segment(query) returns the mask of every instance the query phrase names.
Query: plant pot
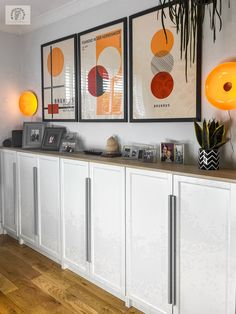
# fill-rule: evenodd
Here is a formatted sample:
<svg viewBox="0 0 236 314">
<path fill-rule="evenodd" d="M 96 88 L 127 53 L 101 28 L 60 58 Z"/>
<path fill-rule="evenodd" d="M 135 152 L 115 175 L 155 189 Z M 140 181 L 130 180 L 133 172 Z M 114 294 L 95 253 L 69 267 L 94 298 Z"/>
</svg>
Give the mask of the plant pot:
<svg viewBox="0 0 236 314">
<path fill-rule="evenodd" d="M 199 149 L 198 158 L 198 163 L 199 169 L 204 170 L 218 170 L 219 168 L 219 164 L 220 154 L 218 149 L 205 150 L 201 148 Z"/>
</svg>

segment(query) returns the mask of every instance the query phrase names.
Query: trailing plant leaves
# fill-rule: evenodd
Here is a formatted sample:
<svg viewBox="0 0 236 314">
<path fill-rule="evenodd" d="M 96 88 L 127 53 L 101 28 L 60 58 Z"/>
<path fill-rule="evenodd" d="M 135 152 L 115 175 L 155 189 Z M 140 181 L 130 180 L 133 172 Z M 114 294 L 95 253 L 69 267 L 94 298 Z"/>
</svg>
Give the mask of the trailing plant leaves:
<svg viewBox="0 0 236 314">
<path fill-rule="evenodd" d="M 197 40 L 197 35 L 198 23 L 202 24 L 204 20 L 206 7 L 207 7 L 209 11 L 210 21 L 210 27 L 213 33 L 213 40 L 215 43 L 216 37 L 216 32 L 217 20 L 219 23 L 219 32 L 222 28 L 222 20 L 221 16 L 222 12 L 222 0 L 181 0 L 177 1 L 169 0 L 160 0 L 161 12 L 161 20 L 162 26 L 167 40 L 168 40 L 165 26 L 166 12 L 168 12 L 170 20 L 176 27 L 177 34 L 181 33 L 180 34 L 180 55 L 182 60 L 184 54 L 185 62 L 185 66 L 186 82 L 187 80 L 188 66 L 195 62 L 195 55 Z M 228 0 L 228 5 L 230 8 L 230 0 Z M 168 6 L 167 10 L 164 9 Z"/>
<path fill-rule="evenodd" d="M 201 147 L 202 147 L 202 129 L 200 125 L 196 122 L 194 120 L 194 125 L 196 137 L 198 142 Z"/>
</svg>

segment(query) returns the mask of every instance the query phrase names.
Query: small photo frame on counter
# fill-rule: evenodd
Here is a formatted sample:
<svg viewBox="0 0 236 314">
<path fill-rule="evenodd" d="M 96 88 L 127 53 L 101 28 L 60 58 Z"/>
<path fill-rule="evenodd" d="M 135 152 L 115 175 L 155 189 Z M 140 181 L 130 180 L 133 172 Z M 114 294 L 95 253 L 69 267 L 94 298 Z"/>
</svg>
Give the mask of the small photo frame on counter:
<svg viewBox="0 0 236 314">
<path fill-rule="evenodd" d="M 40 149 L 41 147 L 44 134 L 45 126 L 46 128 L 46 123 L 40 122 L 24 122 L 23 129 L 23 135 L 22 148 L 25 149 Z"/>
<path fill-rule="evenodd" d="M 174 143 L 161 143 L 160 146 L 160 154 L 161 162 L 172 163 L 174 162 Z"/>
<path fill-rule="evenodd" d="M 175 144 L 174 147 L 174 162 L 178 164 L 184 164 L 184 144 Z"/>
<path fill-rule="evenodd" d="M 143 154 L 143 162 L 146 162 L 153 163 L 157 161 L 157 150 L 154 148 L 146 148 L 148 149 L 144 149 Z"/>
<path fill-rule="evenodd" d="M 60 146 L 63 135 L 66 133 L 66 128 L 60 127 L 48 127 L 46 128 L 45 128 L 43 140 L 42 145 L 42 149 L 47 150 L 55 151 L 59 151 Z"/>
<path fill-rule="evenodd" d="M 71 153 L 76 151 L 77 147 L 77 133 L 69 132 L 65 134 L 64 135 L 62 139 L 60 148 L 60 152 L 66 152 Z"/>
</svg>

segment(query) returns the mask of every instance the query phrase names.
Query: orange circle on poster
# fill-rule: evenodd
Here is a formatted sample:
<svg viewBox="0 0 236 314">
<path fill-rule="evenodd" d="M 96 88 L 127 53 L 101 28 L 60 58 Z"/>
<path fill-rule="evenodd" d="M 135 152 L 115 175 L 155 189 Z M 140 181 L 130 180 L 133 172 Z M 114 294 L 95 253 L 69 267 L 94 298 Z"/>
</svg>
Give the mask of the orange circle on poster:
<svg viewBox="0 0 236 314">
<path fill-rule="evenodd" d="M 158 57 L 162 57 L 169 53 L 171 50 L 173 46 L 174 42 L 174 38 L 173 34 L 170 30 L 166 29 L 166 35 L 163 29 L 158 31 L 154 34 L 154 35 L 151 42 L 151 49 L 154 55 Z"/>
<path fill-rule="evenodd" d="M 206 80 L 205 85 L 205 90 L 206 96 L 209 102 L 214 106 L 220 109 L 225 110 L 229 110 L 236 109 L 236 62 L 227 62 L 219 65 L 212 70 L 209 74 Z"/>
<path fill-rule="evenodd" d="M 49 74 L 50 74 L 55 77 L 56 76 L 57 76 L 62 72 L 64 65 L 64 57 L 63 53 L 61 49 L 56 47 L 57 48 L 53 48 L 51 53 L 49 53 L 47 60 L 47 66 Z M 51 63 L 52 60 L 52 65 Z"/>
</svg>

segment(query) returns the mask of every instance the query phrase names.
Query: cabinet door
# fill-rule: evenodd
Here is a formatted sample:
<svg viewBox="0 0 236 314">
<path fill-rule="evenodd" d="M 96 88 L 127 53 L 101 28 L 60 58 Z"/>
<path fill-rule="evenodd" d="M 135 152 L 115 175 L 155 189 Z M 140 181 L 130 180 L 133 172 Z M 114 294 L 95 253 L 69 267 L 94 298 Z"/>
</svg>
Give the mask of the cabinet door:
<svg viewBox="0 0 236 314">
<path fill-rule="evenodd" d="M 175 176 L 174 181 L 174 191 L 177 203 L 176 209 L 177 255 L 176 306 L 174 306 L 174 313 L 183 314 L 235 314 L 235 275 L 236 271 L 235 267 L 236 257 L 235 253 L 236 247 L 236 212 L 235 208 L 236 194 L 235 186 L 228 183 L 179 176 Z"/>
<path fill-rule="evenodd" d="M 47 253 L 54 258 L 59 259 L 61 250 L 60 249 L 61 245 L 60 236 L 60 179 L 59 158 L 56 158 L 48 156 L 38 156 L 38 201 L 39 210 L 38 208 L 39 218 L 39 245 L 42 250 Z"/>
<path fill-rule="evenodd" d="M 147 313 L 172 313 L 172 306 L 168 304 L 168 208 L 168 197 L 172 192 L 172 176 L 164 173 L 127 168 L 126 171 L 126 191 L 127 229 L 127 295 L 133 305 Z"/>
<path fill-rule="evenodd" d="M 88 274 L 88 264 L 86 261 L 86 246 L 87 242 L 86 237 L 86 198 L 85 183 L 88 176 L 88 164 L 87 162 L 65 159 L 61 159 L 61 190 L 62 212 L 62 223 L 63 245 L 63 264 L 75 271 L 82 274 Z"/>
<path fill-rule="evenodd" d="M 18 170 L 19 202 L 19 235 L 21 239 L 31 244 L 36 245 L 37 243 L 38 225 L 37 202 L 37 177 L 36 173 L 37 165 L 37 156 L 32 154 L 24 153 L 18 153 Z"/>
<path fill-rule="evenodd" d="M 122 167 L 92 163 L 90 165 L 91 189 L 91 261 L 90 274 L 93 280 L 112 293 L 124 299 L 125 291 L 125 169 Z"/>
<path fill-rule="evenodd" d="M 11 233 L 16 236 L 17 234 L 17 202 L 17 179 L 16 174 L 17 176 L 16 169 L 16 152 L 8 150 L 3 150 L 1 153 L 1 169 L 2 175 L 1 173 L 2 183 L 2 210 L 3 228 Z"/>
</svg>

